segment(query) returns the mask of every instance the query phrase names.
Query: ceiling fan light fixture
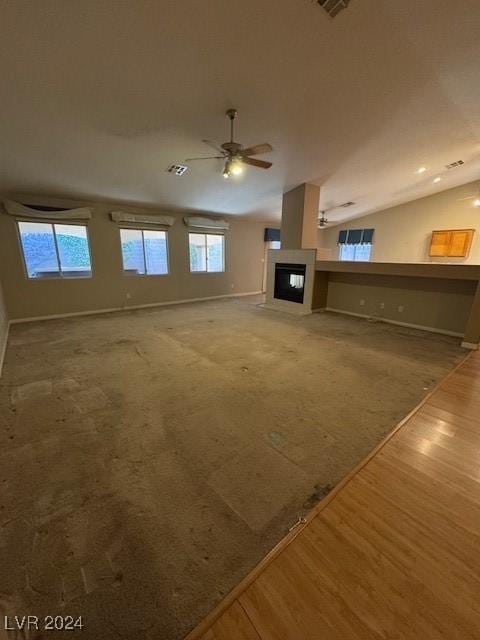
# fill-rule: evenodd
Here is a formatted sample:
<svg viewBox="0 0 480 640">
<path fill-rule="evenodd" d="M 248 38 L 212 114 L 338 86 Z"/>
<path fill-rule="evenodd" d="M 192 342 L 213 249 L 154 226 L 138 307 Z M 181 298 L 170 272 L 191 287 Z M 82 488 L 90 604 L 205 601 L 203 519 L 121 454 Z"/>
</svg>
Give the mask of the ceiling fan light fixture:
<svg viewBox="0 0 480 640">
<path fill-rule="evenodd" d="M 318 225 L 321 229 L 321 227 L 325 227 L 328 223 L 329 222 L 326 215 L 326 210 L 323 210 L 322 209 L 320 218 L 318 220 Z"/>
<path fill-rule="evenodd" d="M 268 169 L 273 166 L 271 162 L 253 157 L 260 154 L 269 153 L 274 150 L 269 143 L 264 143 L 245 147 L 234 140 L 234 122 L 237 116 L 237 111 L 234 109 L 228 109 L 226 115 L 230 121 L 230 140 L 221 144 L 205 139 L 203 141 L 215 150 L 218 155 L 205 157 L 200 157 L 190 158 L 189 161 L 198 160 L 221 160 L 225 161 L 224 168 L 222 174 L 225 179 L 235 176 L 241 175 L 245 169 L 245 165 L 249 165 L 257 168 Z"/>
<path fill-rule="evenodd" d="M 234 160 L 230 162 L 230 172 L 234 175 L 240 175 L 243 171 L 243 167 L 240 161 L 236 160 Z"/>
</svg>

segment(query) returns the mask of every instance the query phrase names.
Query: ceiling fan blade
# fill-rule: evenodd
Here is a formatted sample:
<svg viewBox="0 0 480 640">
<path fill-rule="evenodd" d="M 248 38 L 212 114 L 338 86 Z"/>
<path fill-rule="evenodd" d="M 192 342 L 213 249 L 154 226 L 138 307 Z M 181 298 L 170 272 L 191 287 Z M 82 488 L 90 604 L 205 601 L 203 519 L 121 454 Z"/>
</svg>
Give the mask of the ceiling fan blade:
<svg viewBox="0 0 480 640">
<path fill-rule="evenodd" d="M 226 157 L 222 155 L 223 156 L 216 156 L 204 157 L 186 158 L 185 160 L 186 162 L 199 160 L 216 159 L 222 159 L 222 160 Z"/>
<path fill-rule="evenodd" d="M 255 145 L 241 150 L 241 155 L 247 156 L 256 155 L 266 153 L 273 151 L 272 146 L 268 143 L 262 143 L 264 144 Z"/>
<path fill-rule="evenodd" d="M 242 162 L 248 165 L 254 166 L 260 168 L 267 169 L 271 167 L 273 163 L 261 160 L 242 156 Z"/>
<path fill-rule="evenodd" d="M 205 139 L 201 141 L 217 151 L 223 154 L 225 153 L 223 148 L 218 144 L 216 142 L 209 140 Z"/>
</svg>

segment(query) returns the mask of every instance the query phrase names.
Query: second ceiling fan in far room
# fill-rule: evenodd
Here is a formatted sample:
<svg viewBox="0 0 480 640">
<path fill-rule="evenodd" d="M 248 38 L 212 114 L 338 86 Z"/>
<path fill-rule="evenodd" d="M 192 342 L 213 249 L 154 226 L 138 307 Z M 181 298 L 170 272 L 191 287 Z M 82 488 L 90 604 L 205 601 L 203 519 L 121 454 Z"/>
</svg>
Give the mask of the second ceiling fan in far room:
<svg viewBox="0 0 480 640">
<path fill-rule="evenodd" d="M 272 166 L 271 162 L 251 157 L 273 151 L 272 146 L 268 143 L 263 143 L 245 148 L 240 144 L 234 141 L 234 121 L 237 116 L 237 109 L 228 109 L 226 115 L 230 121 L 230 141 L 224 143 L 220 145 L 210 140 L 204 140 L 202 141 L 215 149 L 219 155 L 202 157 L 186 158 L 187 162 L 192 161 L 203 160 L 220 159 L 225 160 L 223 171 L 224 178 L 228 178 L 232 175 L 239 175 L 243 170 L 244 164 L 264 169 L 268 169 Z"/>
</svg>

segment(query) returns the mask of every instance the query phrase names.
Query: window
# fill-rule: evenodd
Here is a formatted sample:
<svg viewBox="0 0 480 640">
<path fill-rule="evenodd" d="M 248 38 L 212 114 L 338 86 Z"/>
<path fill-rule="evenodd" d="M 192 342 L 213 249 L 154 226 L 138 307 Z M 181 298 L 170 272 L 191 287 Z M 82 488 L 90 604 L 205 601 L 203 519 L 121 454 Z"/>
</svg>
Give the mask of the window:
<svg viewBox="0 0 480 640">
<path fill-rule="evenodd" d="M 224 235 L 215 234 L 189 233 L 190 271 L 193 272 L 225 272 L 224 261 Z"/>
<path fill-rule="evenodd" d="M 120 229 L 123 264 L 124 271 L 130 274 L 139 275 L 163 275 L 168 274 L 168 264 L 167 235 L 165 231 L 136 229 Z"/>
<path fill-rule="evenodd" d="M 372 244 L 360 244 L 346 244 L 340 245 L 339 259 L 343 261 L 369 261 L 371 252 Z"/>
<path fill-rule="evenodd" d="M 289 282 L 290 286 L 294 288 L 303 289 L 304 287 L 304 277 L 303 275 L 295 274 L 290 274 L 289 277 Z"/>
<path fill-rule="evenodd" d="M 339 260 L 344 261 L 369 261 L 371 253 L 374 229 L 352 229 L 348 230 L 341 230 L 339 234 Z"/>
<path fill-rule="evenodd" d="M 21 244 L 28 278 L 77 277 L 91 277 L 92 273 L 87 229 L 85 225 L 58 224 L 39 222 L 18 222 Z"/>
</svg>

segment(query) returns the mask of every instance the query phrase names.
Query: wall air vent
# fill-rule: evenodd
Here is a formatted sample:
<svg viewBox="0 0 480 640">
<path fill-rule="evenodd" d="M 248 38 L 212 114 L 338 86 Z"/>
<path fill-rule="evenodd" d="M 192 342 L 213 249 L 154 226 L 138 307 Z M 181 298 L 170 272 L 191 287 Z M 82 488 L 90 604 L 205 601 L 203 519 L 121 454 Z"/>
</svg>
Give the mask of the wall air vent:
<svg viewBox="0 0 480 640">
<path fill-rule="evenodd" d="M 329 15 L 329 16 L 333 18 L 337 16 L 343 9 L 347 8 L 351 0 L 317 0 L 317 2 Z"/>
<path fill-rule="evenodd" d="M 167 172 L 168 172 L 177 176 L 182 176 L 188 169 L 187 165 L 173 164 L 167 168 Z"/>
<path fill-rule="evenodd" d="M 446 165 L 446 169 L 448 170 L 456 168 L 461 166 L 465 164 L 463 160 L 459 160 L 452 163 Z"/>
</svg>

